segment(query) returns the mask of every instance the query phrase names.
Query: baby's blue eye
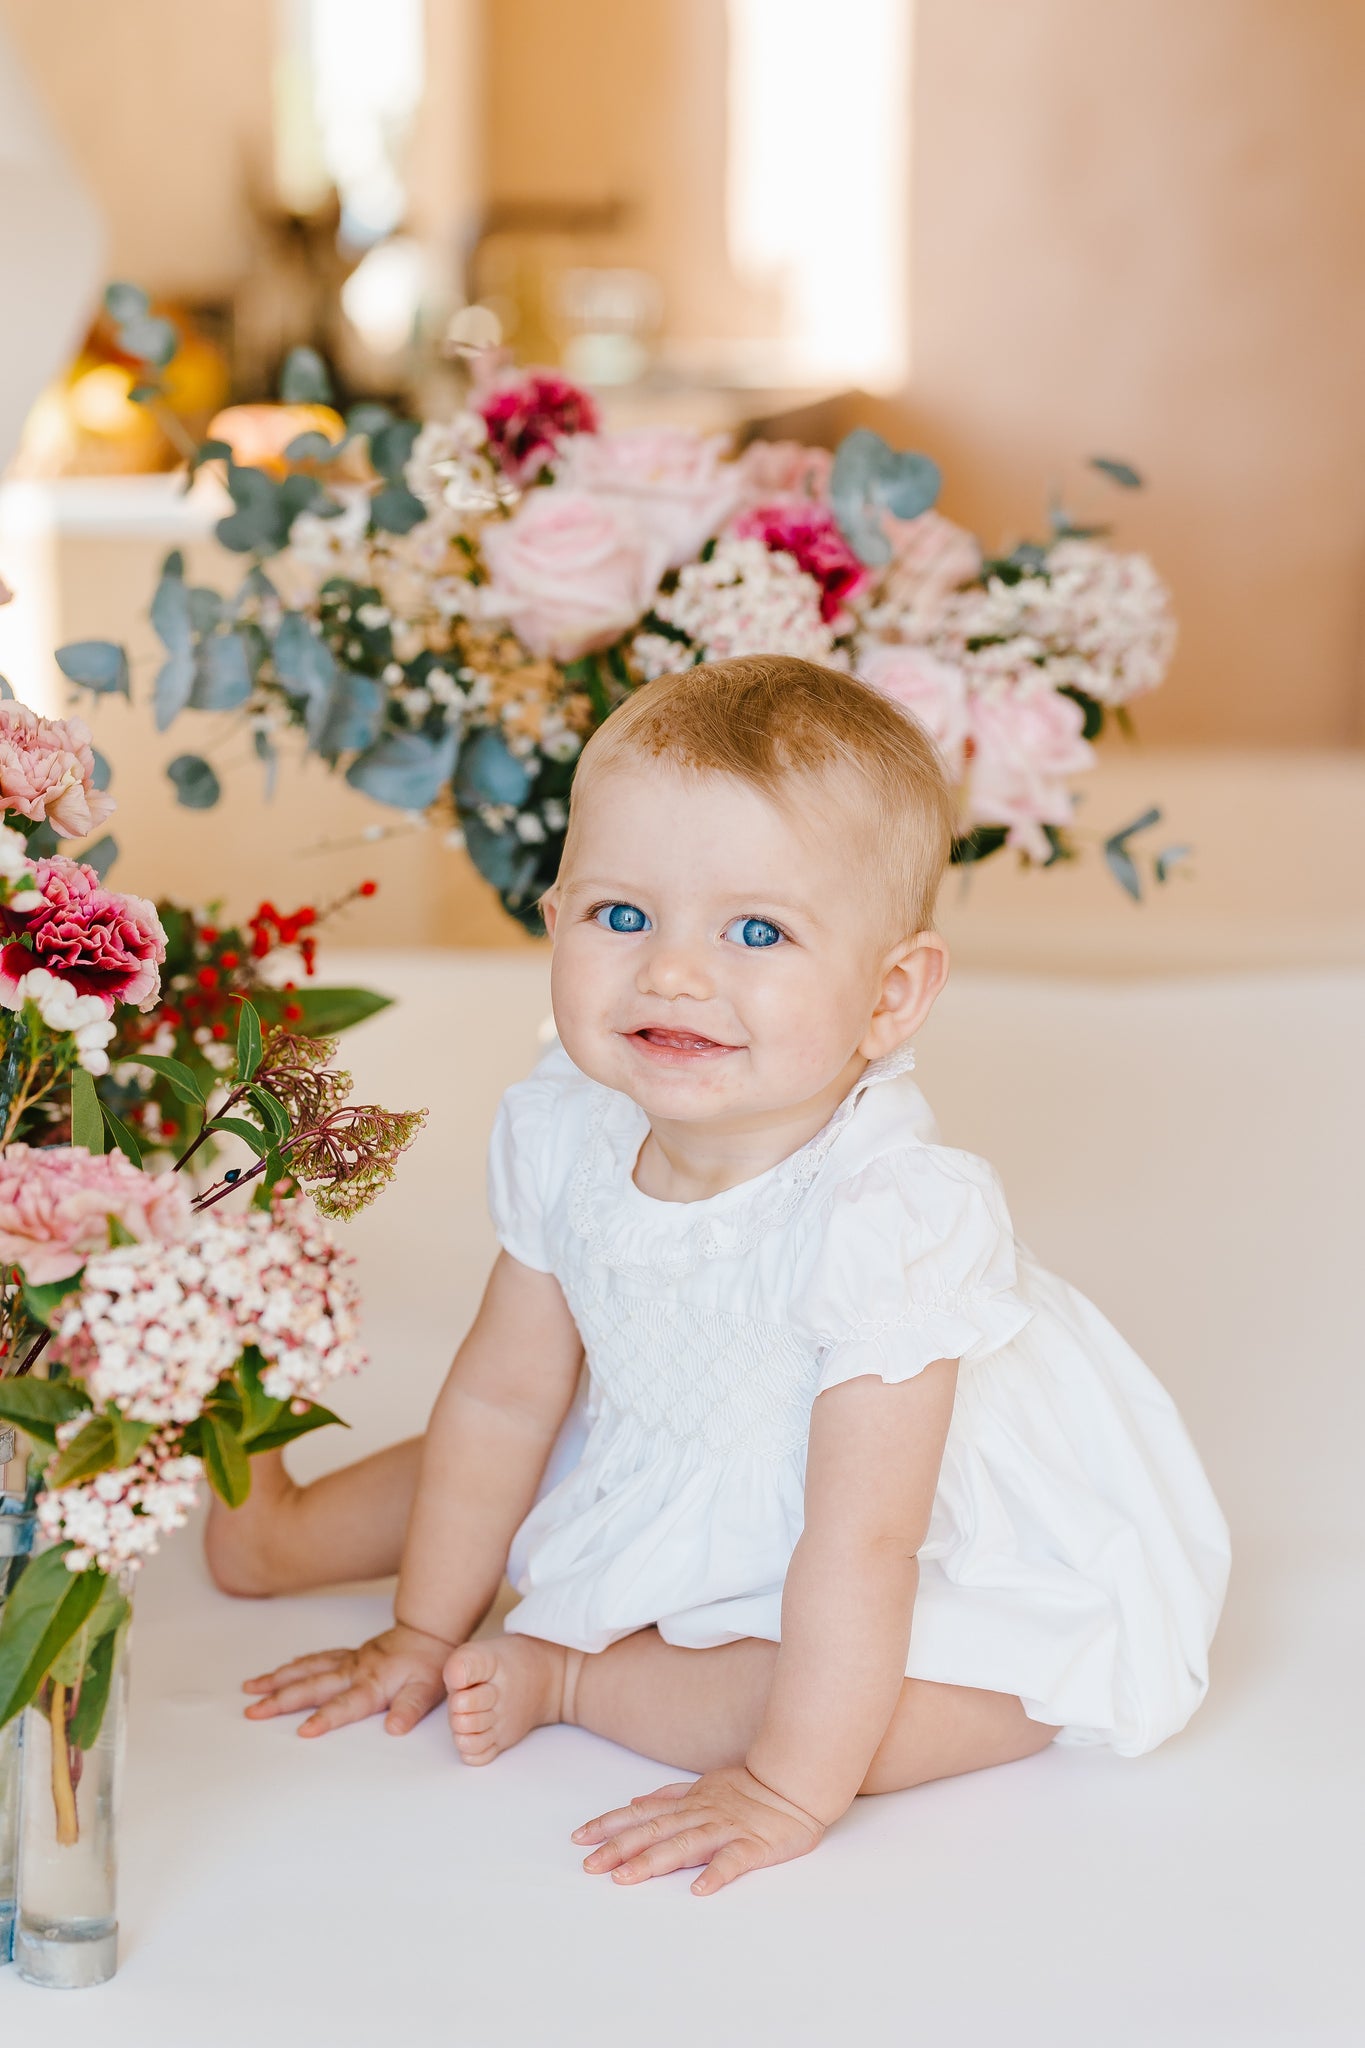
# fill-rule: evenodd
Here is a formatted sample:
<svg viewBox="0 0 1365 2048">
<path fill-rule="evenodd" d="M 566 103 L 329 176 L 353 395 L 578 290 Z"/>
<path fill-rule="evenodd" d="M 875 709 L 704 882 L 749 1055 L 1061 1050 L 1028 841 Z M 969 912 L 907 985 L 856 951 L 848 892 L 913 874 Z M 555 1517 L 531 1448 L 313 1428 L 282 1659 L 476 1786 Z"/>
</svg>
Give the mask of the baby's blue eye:
<svg viewBox="0 0 1365 2048">
<path fill-rule="evenodd" d="M 637 906 L 621 902 L 604 906 L 594 914 L 594 921 L 604 928 L 621 933 L 637 933 L 650 929 L 650 920 Z"/>
<path fill-rule="evenodd" d="M 771 947 L 783 939 L 784 935 L 778 927 L 770 921 L 756 917 L 735 918 L 725 931 L 724 936 L 747 948 L 756 949 Z"/>
</svg>

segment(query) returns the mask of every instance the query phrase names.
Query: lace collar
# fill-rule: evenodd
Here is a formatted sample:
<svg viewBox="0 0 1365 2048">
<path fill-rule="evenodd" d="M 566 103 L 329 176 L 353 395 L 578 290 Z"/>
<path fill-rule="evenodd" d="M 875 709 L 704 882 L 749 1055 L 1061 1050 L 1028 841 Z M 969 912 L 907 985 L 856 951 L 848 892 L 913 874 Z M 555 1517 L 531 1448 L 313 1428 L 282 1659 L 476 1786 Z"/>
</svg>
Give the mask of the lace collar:
<svg viewBox="0 0 1365 2048">
<path fill-rule="evenodd" d="M 568 1220 L 594 1260 L 615 1270 L 674 1280 L 705 1259 L 742 1256 L 764 1235 L 792 1217 L 867 1089 L 910 1072 L 915 1063 L 912 1047 L 905 1045 L 869 1065 L 823 1128 L 801 1148 L 763 1173 L 714 1196 L 689 1203 L 669 1203 L 645 1195 L 634 1185 L 633 1172 L 649 1126 L 646 1116 L 628 1096 L 602 1088 L 569 1189 Z"/>
</svg>

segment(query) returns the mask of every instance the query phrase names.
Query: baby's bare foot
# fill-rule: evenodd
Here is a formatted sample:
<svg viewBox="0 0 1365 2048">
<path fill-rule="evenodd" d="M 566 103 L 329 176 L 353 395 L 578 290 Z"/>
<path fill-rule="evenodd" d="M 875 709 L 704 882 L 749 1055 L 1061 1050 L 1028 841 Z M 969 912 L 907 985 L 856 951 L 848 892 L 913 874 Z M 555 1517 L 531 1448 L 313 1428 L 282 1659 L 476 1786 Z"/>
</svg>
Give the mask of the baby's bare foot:
<svg viewBox="0 0 1365 2048">
<path fill-rule="evenodd" d="M 562 1646 L 528 1636 L 512 1635 L 465 1643 L 454 1651 L 443 1669 L 449 1696 L 449 1721 L 460 1756 L 466 1764 L 482 1765 L 523 1739 L 534 1727 L 556 1724 L 565 1718 L 565 1685 L 569 1654 Z"/>
</svg>

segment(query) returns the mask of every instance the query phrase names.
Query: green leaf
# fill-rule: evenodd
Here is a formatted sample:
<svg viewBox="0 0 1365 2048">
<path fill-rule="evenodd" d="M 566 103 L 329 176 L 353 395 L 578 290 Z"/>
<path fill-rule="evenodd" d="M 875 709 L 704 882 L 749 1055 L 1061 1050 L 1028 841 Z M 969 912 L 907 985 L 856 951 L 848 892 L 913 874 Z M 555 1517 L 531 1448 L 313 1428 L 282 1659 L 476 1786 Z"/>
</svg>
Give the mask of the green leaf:
<svg viewBox="0 0 1365 2048">
<path fill-rule="evenodd" d="M 68 1723 L 69 1742 L 82 1752 L 90 1750 L 97 1739 L 106 1709 L 121 1638 L 131 1615 L 130 1604 L 120 1595 L 122 1612 L 114 1627 L 103 1630 L 94 1641 L 85 1662 L 76 1708 Z"/>
<path fill-rule="evenodd" d="M 195 450 L 189 461 L 189 475 L 192 480 L 201 466 L 210 461 L 219 460 L 230 460 L 232 453 L 231 445 L 225 441 L 217 439 L 205 439 Z"/>
<path fill-rule="evenodd" d="M 93 1415 L 72 1440 L 47 1467 L 44 1480 L 50 1491 L 80 1482 L 119 1465 L 119 1441 L 114 1422 L 109 1415 Z"/>
<path fill-rule="evenodd" d="M 0 1422 L 14 1424 L 39 1442 L 56 1445 L 58 1426 L 70 1421 L 91 1407 L 90 1400 L 78 1383 L 68 1379 L 41 1381 L 29 1377 L 17 1378 L 11 1377 L 0 1378 Z"/>
<path fill-rule="evenodd" d="M 249 1495 L 251 1483 L 249 1460 L 240 1438 L 221 1416 L 206 1410 L 201 1418 L 201 1450 L 208 1479 L 214 1490 L 229 1507 L 239 1507 Z"/>
<path fill-rule="evenodd" d="M 221 795 L 221 786 L 211 765 L 201 757 L 190 755 L 180 755 L 169 764 L 165 772 L 175 788 L 177 800 L 183 807 L 199 810 L 215 807 Z"/>
<path fill-rule="evenodd" d="M 250 1001 L 244 1000 L 240 1007 L 237 1037 L 237 1078 L 239 1082 L 250 1082 L 259 1065 L 262 1051 L 262 1038 L 258 1013 Z"/>
<path fill-rule="evenodd" d="M 427 517 L 426 509 L 421 500 L 403 484 L 395 483 L 386 485 L 371 499 L 370 516 L 373 525 L 380 530 L 400 535 L 406 534 Z"/>
<path fill-rule="evenodd" d="M 118 327 L 118 344 L 125 353 L 157 368 L 163 368 L 175 357 L 179 344 L 179 335 L 174 323 L 162 317 L 148 314 L 138 314 L 123 320 Z"/>
<path fill-rule="evenodd" d="M 79 1287 L 81 1276 L 79 1272 L 53 1282 L 40 1285 L 25 1281 L 23 1285 L 24 1305 L 31 1317 L 48 1327 L 52 1327 L 52 1318 L 60 1302 Z"/>
<path fill-rule="evenodd" d="M 224 1132 L 237 1137 L 249 1146 L 258 1158 L 264 1157 L 271 1151 L 274 1141 L 273 1137 L 263 1134 L 261 1130 L 244 1120 L 233 1117 L 217 1117 L 209 1121 L 208 1128 L 211 1132 Z"/>
<path fill-rule="evenodd" d="M 977 826 L 971 833 L 953 840 L 951 860 L 954 865 L 970 865 L 990 857 L 1004 847 L 1008 834 L 1007 826 Z"/>
<path fill-rule="evenodd" d="M 129 401 L 138 404 L 147 404 L 163 395 L 163 388 L 160 383 L 143 381 L 133 384 L 128 393 Z"/>
<path fill-rule="evenodd" d="M 194 1072 L 181 1061 L 170 1056 L 131 1053 L 126 1056 L 129 1063 L 149 1067 L 164 1078 L 181 1101 L 200 1107 L 207 1107 L 206 1094 Z"/>
<path fill-rule="evenodd" d="M 135 1136 L 107 1105 L 101 1101 L 100 1108 L 105 1125 L 117 1148 L 135 1168 L 141 1169 L 142 1163 L 141 1149 Z"/>
<path fill-rule="evenodd" d="M 333 396 L 331 383 L 325 361 L 316 350 L 305 346 L 296 346 L 289 351 L 282 368 L 279 387 L 280 399 L 286 404 L 330 404 Z"/>
<path fill-rule="evenodd" d="M 1124 846 L 1116 840 L 1109 840 L 1104 847 L 1104 856 L 1112 874 L 1134 901 L 1141 901 L 1142 893 L 1140 876 L 1136 864 Z"/>
<path fill-rule="evenodd" d="M 1175 869 L 1193 855 L 1193 846 L 1186 844 L 1177 844 L 1162 850 L 1155 859 L 1154 868 L 1157 881 L 1164 884 Z"/>
<path fill-rule="evenodd" d="M 114 1579 L 106 1577 L 100 1596 L 93 1610 L 50 1667 L 50 1676 L 55 1681 L 70 1687 L 80 1683 L 89 1653 L 101 1639 L 116 1632 L 128 1619 L 131 1611 L 129 1603 Z"/>
<path fill-rule="evenodd" d="M 411 418 L 390 421 L 369 435 L 372 466 L 392 485 L 404 486 L 406 467 L 420 430 L 420 424 Z M 419 517 L 426 517 L 423 507 L 419 512 Z"/>
<path fill-rule="evenodd" d="M 320 1404 L 310 1403 L 302 1415 L 294 1415 L 287 1406 L 277 1422 L 252 1439 L 250 1446 L 251 1455 L 262 1454 L 285 1446 L 299 1437 L 319 1428 L 334 1425 L 350 1428 L 343 1420 Z"/>
<path fill-rule="evenodd" d="M 251 1452 L 257 1450 L 256 1440 L 275 1427 L 287 1412 L 288 1403 L 266 1394 L 261 1382 L 261 1373 L 265 1362 L 256 1347 L 252 1346 L 246 1350 L 239 1364 L 237 1375 L 243 1398 L 243 1418 L 242 1439 Z"/>
<path fill-rule="evenodd" d="M 121 645 L 108 641 L 88 640 L 66 644 L 56 650 L 55 659 L 62 673 L 71 681 L 98 694 L 116 693 L 128 698 L 130 694 L 130 672 L 126 652 Z"/>
<path fill-rule="evenodd" d="M 73 1146 L 97 1155 L 103 1154 L 105 1147 L 105 1130 L 93 1077 L 83 1068 L 78 1067 L 72 1072 L 71 1089 L 71 1141 Z"/>
<path fill-rule="evenodd" d="M 258 990 L 255 1000 L 268 1022 L 280 1023 L 286 1006 L 296 1007 L 303 1012 L 301 1018 L 290 1020 L 291 1029 L 300 1035 L 331 1036 L 390 1006 L 393 999 L 368 989 L 347 987 L 307 987 L 289 990 Z"/>
<path fill-rule="evenodd" d="M 1123 489 L 1139 489 L 1144 487 L 1144 478 L 1130 463 L 1114 458 L 1096 456 L 1089 459 L 1091 467 L 1105 475 Z"/>
<path fill-rule="evenodd" d="M 108 1576 L 94 1569 L 79 1573 L 69 1572 L 64 1561 L 74 1546 L 65 1542 L 31 1559 L 9 1594 L 0 1622 L 0 1726 L 4 1725 L 34 1699 L 55 1659 L 98 1604 Z"/>
<path fill-rule="evenodd" d="M 257 1109 L 264 1123 L 274 1134 L 277 1139 L 283 1139 L 291 1134 L 291 1119 L 284 1107 L 270 1091 L 260 1085 L 254 1085 L 248 1089 L 248 1098 Z"/>
</svg>

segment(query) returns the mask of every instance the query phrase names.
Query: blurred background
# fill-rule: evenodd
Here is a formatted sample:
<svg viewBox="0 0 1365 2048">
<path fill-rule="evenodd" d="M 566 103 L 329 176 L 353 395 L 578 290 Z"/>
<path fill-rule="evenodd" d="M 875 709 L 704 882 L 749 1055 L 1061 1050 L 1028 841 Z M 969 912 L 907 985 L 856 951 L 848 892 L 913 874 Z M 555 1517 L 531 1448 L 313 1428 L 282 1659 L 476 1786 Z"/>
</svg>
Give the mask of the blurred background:
<svg viewBox="0 0 1365 2048">
<path fill-rule="evenodd" d="M 347 401 L 373 395 L 432 416 L 450 401 L 459 347 L 493 340 L 592 384 L 611 424 L 663 419 L 830 444 L 859 422 L 942 463 L 945 511 L 997 545 L 1038 530 L 1051 484 L 1078 489 L 1082 457 L 1104 451 L 1138 465 L 1151 488 L 1122 505 L 1121 541 L 1149 553 L 1173 589 L 1182 637 L 1169 682 L 1140 707 L 1141 746 L 1111 748 L 1087 787 L 1087 820 L 1111 830 L 1154 801 L 1197 854 L 1187 873 L 1140 907 L 1121 897 L 1098 861 L 1042 876 L 1000 862 L 950 887 L 944 920 L 961 959 L 1101 972 L 1350 963 L 1365 958 L 1365 564 L 1365 12 L 1351 0 L 840 0 L 392 0 L 0 0 L 0 244 L 7 297 L 45 315 L 0 327 L 0 570 L 19 595 L 0 617 L 0 667 L 39 709 L 67 702 L 51 649 L 72 638 L 113 636 L 150 657 L 147 605 L 163 552 L 184 547 L 194 573 L 218 581 L 212 488 L 183 493 L 173 444 L 127 393 L 134 376 L 94 317 L 108 279 L 137 281 L 183 334 L 168 392 L 191 437 L 226 403 L 268 398 L 290 345 L 323 351 Z M 372 872 L 382 892 L 354 911 L 346 937 L 359 945 L 529 946 L 457 850 L 421 829 L 375 840 L 376 809 L 312 764 L 287 770 L 269 806 L 247 756 L 220 763 L 229 800 L 208 814 L 175 809 L 163 764 L 212 731 L 156 735 L 145 707 L 99 702 L 97 742 L 114 764 L 124 887 L 193 899 L 327 896 Z"/>
</svg>

